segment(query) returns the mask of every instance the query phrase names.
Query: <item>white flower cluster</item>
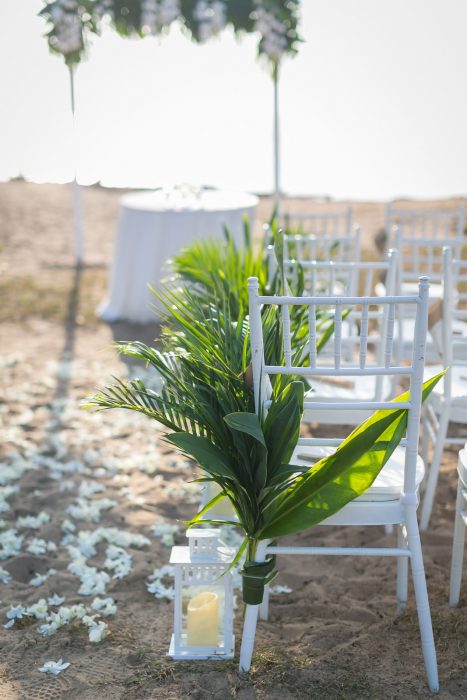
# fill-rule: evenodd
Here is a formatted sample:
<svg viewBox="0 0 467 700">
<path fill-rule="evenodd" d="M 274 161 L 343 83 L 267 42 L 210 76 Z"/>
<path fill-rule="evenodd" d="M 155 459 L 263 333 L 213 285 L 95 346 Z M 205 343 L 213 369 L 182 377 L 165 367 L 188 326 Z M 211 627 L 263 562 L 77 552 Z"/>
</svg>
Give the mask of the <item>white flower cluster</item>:
<svg viewBox="0 0 467 700">
<path fill-rule="evenodd" d="M 106 550 L 106 559 L 104 564 L 105 568 L 113 572 L 112 579 L 117 580 L 123 579 L 125 577 L 131 572 L 133 561 L 131 555 L 128 554 L 125 549 L 111 544 Z"/>
<path fill-rule="evenodd" d="M 174 536 L 178 531 L 178 526 L 173 524 L 166 523 L 163 521 L 157 521 L 151 528 L 152 533 L 157 537 L 161 538 L 161 543 L 166 546 L 169 547 L 173 546 L 175 541 Z"/>
<path fill-rule="evenodd" d="M 5 560 L 19 554 L 21 550 L 23 535 L 18 535 L 16 529 L 8 529 L 0 534 L 0 560 Z"/>
<path fill-rule="evenodd" d="M 145 34 L 157 35 L 163 27 L 168 25 L 174 21 L 180 15 L 180 5 L 179 0 L 142 0 L 141 5 L 141 31 Z"/>
<path fill-rule="evenodd" d="M 84 498 L 78 497 L 75 503 L 70 505 L 66 508 L 66 512 L 70 514 L 74 518 L 96 523 L 100 521 L 102 511 L 110 509 L 117 505 L 116 501 L 111 499 L 105 498 L 90 501 Z"/>
<path fill-rule="evenodd" d="M 41 555 L 52 552 L 55 552 L 57 548 L 55 543 L 52 541 L 47 541 L 43 539 L 39 538 L 32 538 L 26 548 L 26 551 L 34 555 Z"/>
<path fill-rule="evenodd" d="M 99 571 L 96 567 L 88 565 L 87 560 L 97 554 L 97 545 L 105 540 L 109 545 L 106 550 L 106 559 L 104 565 L 112 574 L 113 580 L 120 580 L 129 574 L 132 569 L 132 558 L 123 547 L 131 546 L 140 548 L 150 544 L 149 539 L 137 533 L 133 533 L 115 528 L 98 528 L 93 531 L 80 531 L 75 536 L 70 529 L 71 521 L 64 521 L 61 528 L 67 531 L 66 539 L 67 547 L 71 562 L 68 566 L 68 570 L 79 578 L 81 583 L 78 593 L 82 595 L 97 595 L 105 593 L 106 586 L 111 580 L 110 575 L 105 571 Z"/>
<path fill-rule="evenodd" d="M 16 524 L 17 528 L 38 529 L 43 525 L 46 524 L 50 521 L 50 515 L 42 510 L 41 512 L 36 515 L 32 515 L 22 516 L 17 519 Z"/>
<path fill-rule="evenodd" d="M 271 60 L 276 62 L 280 60 L 286 50 L 288 45 L 287 34 L 287 27 L 270 12 L 260 5 L 256 7 L 257 18 L 255 24 L 255 30 L 262 34 L 261 49 Z"/>
<path fill-rule="evenodd" d="M 77 0 L 56 0 L 50 8 L 50 12 L 55 28 L 55 48 L 60 52 L 65 55 L 80 51 L 83 47 L 82 25 L 78 12 L 79 4 Z"/>
<path fill-rule="evenodd" d="M 167 586 L 163 581 L 166 577 L 173 576 L 174 572 L 173 566 L 169 565 L 165 565 L 158 569 L 154 569 L 153 574 L 148 577 L 149 583 L 146 584 L 147 590 L 151 593 L 158 599 L 165 599 L 170 601 L 174 599 L 175 595 L 174 586 Z"/>
<path fill-rule="evenodd" d="M 214 0 L 212 3 L 207 0 L 198 0 L 194 9 L 193 15 L 198 24 L 197 34 L 199 41 L 203 43 L 219 33 L 223 30 L 226 24 L 226 4 L 220 0 Z"/>
<path fill-rule="evenodd" d="M 0 486 L 4 486 L 12 481 L 19 480 L 24 473 L 25 472 L 35 468 L 35 467 L 25 460 L 18 454 L 15 453 L 14 455 L 10 455 L 11 463 L 1 462 L 0 465 Z"/>
<path fill-rule="evenodd" d="M 19 490 L 18 486 L 7 485 L 7 486 L 0 487 L 0 513 L 10 511 L 10 505 L 6 499 L 8 498 Z"/>
</svg>

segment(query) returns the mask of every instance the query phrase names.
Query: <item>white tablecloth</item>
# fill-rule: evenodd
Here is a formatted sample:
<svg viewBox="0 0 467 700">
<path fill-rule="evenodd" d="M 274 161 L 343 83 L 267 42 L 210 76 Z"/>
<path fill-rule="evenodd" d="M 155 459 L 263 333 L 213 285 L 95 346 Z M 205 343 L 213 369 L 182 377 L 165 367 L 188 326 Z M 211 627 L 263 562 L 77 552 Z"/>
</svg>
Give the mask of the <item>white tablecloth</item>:
<svg viewBox="0 0 467 700">
<path fill-rule="evenodd" d="M 243 227 L 242 218 L 245 213 L 252 219 L 259 198 L 250 194 L 216 190 L 202 190 L 198 195 L 184 196 L 176 192 L 169 194 L 162 190 L 154 192 L 139 192 L 126 195 L 121 199 L 121 210 L 110 280 L 108 296 L 97 312 L 106 321 L 126 320 L 142 323 L 158 320 L 150 304 L 156 300 L 148 288 L 148 282 L 157 290 L 160 286 L 160 280 L 169 273 L 165 262 L 182 248 L 197 238 L 222 238 L 224 225 L 230 229 L 236 241 L 241 244 Z"/>
</svg>

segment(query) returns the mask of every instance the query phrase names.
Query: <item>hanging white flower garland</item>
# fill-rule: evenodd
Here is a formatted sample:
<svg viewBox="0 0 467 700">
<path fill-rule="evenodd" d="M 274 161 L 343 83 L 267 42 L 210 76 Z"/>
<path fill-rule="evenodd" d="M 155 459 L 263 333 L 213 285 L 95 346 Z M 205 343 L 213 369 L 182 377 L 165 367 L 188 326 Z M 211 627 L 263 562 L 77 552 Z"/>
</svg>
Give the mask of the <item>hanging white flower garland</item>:
<svg viewBox="0 0 467 700">
<path fill-rule="evenodd" d="M 195 41 L 203 43 L 216 36 L 228 25 L 233 27 L 235 32 L 260 33 L 258 52 L 268 58 L 276 66 L 284 55 L 296 53 L 300 39 L 297 32 L 299 0 L 245 0 L 240 3 L 223 0 L 54 0 L 46 3 L 40 13 L 48 23 L 47 39 L 51 50 L 63 55 L 67 64 L 73 65 L 79 62 L 85 51 L 88 34 L 99 34 L 103 21 L 109 22 L 122 36 L 156 36 L 166 31 L 174 21 L 179 21 Z"/>
</svg>

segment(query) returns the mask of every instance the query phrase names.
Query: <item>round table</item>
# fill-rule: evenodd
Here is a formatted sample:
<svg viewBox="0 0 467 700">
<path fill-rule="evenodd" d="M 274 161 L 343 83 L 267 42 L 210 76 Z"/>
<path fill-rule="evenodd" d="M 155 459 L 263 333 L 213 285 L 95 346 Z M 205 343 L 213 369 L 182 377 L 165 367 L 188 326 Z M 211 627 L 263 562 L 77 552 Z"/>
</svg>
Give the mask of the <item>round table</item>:
<svg viewBox="0 0 467 700">
<path fill-rule="evenodd" d="M 168 273 L 167 260 L 197 238 L 222 238 L 224 225 L 228 227 L 237 243 L 241 244 L 243 239 L 243 216 L 247 213 L 251 222 L 258 200 L 256 196 L 246 193 L 209 189 L 197 191 L 185 191 L 181 189 L 172 191 L 138 192 L 123 196 L 110 279 L 108 297 L 97 310 L 101 318 L 110 322 L 121 320 L 143 323 L 157 320 L 157 315 L 151 305 L 157 300 L 147 287 L 149 283 L 156 289 L 160 288 L 160 282 Z"/>
</svg>

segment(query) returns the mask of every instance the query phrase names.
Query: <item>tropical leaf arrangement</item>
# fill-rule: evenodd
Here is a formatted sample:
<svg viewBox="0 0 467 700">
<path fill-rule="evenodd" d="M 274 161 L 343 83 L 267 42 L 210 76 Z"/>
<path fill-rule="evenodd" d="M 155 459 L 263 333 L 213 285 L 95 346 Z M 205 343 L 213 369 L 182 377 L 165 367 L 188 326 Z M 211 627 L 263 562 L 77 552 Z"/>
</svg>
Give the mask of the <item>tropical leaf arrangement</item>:
<svg viewBox="0 0 467 700">
<path fill-rule="evenodd" d="M 187 248 L 173 261 L 174 278 L 162 294 L 155 294 L 165 311 L 160 347 L 150 347 L 140 342 L 116 343 L 118 353 L 142 360 L 156 372 L 160 381 L 158 390 L 147 387 L 142 380 L 124 381 L 117 379 L 90 398 L 86 405 L 100 409 L 123 408 L 143 413 L 169 429 L 165 439 L 202 468 L 204 474 L 196 481 L 215 482 L 220 491 L 189 523 L 225 524 L 225 520 L 209 518 L 209 511 L 223 498 L 229 499 L 237 518 L 229 523 L 242 529 L 245 536 L 235 561 L 246 553 L 243 594 L 245 603 L 259 603 L 262 598 L 264 586 L 274 575 L 274 560 L 258 565 L 254 563 L 258 541 L 299 532 L 315 525 L 336 512 L 370 486 L 399 443 L 406 429 L 407 409 L 397 409 L 397 402 L 407 400 L 406 393 L 394 401 L 394 409 L 377 412 L 353 431 L 332 454 L 309 468 L 289 464 L 300 432 L 306 386 L 302 379 L 278 375 L 272 383 L 272 403 L 266 415 L 255 413 L 251 377 L 248 320 L 247 277 L 256 276 L 260 284 L 260 294 L 281 294 L 286 286 L 280 253 L 282 246 L 280 232 L 274 231 L 278 255 L 278 270 L 268 285 L 262 246 L 254 253 L 246 222 L 244 246 L 237 246 L 227 230 L 224 242 L 198 241 Z M 277 309 L 269 305 L 263 316 L 266 364 L 276 364 L 282 360 L 282 333 Z M 303 330 L 301 310 L 296 306 L 291 318 L 295 366 L 305 363 L 307 338 Z M 333 319 L 322 311 L 317 314 L 321 349 L 332 333 Z M 425 399 L 439 379 L 438 375 L 424 384 L 423 394 Z M 300 275 L 294 294 L 301 294 Z"/>
</svg>

